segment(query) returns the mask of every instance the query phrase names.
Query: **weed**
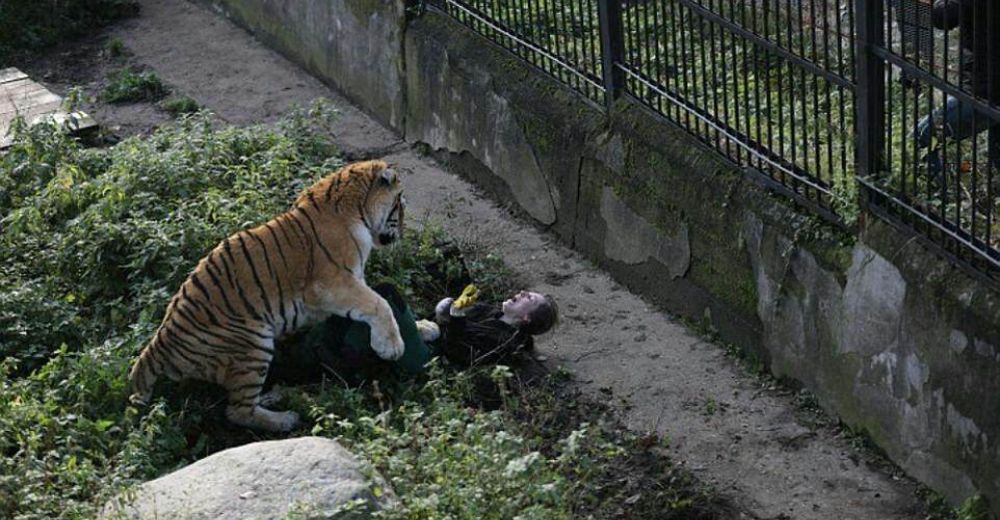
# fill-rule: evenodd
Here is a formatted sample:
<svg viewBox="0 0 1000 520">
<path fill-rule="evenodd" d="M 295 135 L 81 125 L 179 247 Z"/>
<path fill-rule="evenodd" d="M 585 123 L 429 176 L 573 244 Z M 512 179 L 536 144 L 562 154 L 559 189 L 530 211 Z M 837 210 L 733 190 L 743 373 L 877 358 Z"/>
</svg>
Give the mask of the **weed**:
<svg viewBox="0 0 1000 520">
<path fill-rule="evenodd" d="M 62 109 L 68 113 L 71 113 L 77 110 L 83 102 L 84 98 L 83 90 L 79 87 L 73 87 L 68 90 L 62 104 Z"/>
<path fill-rule="evenodd" d="M 989 503 L 986 498 L 980 495 L 975 495 L 965 500 L 956 512 L 957 520 L 990 520 L 995 517 L 991 515 Z"/>
<path fill-rule="evenodd" d="M 102 96 L 105 101 L 115 103 L 124 102 L 155 101 L 165 96 L 168 91 L 157 74 L 152 71 L 134 72 L 127 68 L 122 68 L 109 76 L 109 83 L 102 92 Z"/>
<path fill-rule="evenodd" d="M 711 416 L 715 414 L 718 409 L 718 404 L 714 398 L 710 397 L 706 399 L 705 404 L 703 410 L 705 416 Z"/>
<path fill-rule="evenodd" d="M 116 37 L 109 40 L 105 45 L 105 50 L 108 56 L 115 58 L 123 56 L 125 53 L 125 46 L 123 41 L 119 38 Z"/>
<path fill-rule="evenodd" d="M 822 410 L 818 399 L 816 395 L 807 389 L 802 388 L 796 395 L 795 400 L 796 407 L 801 410 L 811 412 L 821 412 Z"/>
<path fill-rule="evenodd" d="M 883 466 L 889 468 L 895 468 L 885 451 L 880 447 L 867 429 L 863 427 L 857 428 L 841 423 L 840 427 L 844 436 L 851 448 L 865 457 L 869 461 Z"/>
<path fill-rule="evenodd" d="M 967 498 L 957 507 L 952 507 L 944 496 L 937 492 L 922 486 L 917 492 L 917 496 L 923 500 L 927 508 L 926 520 L 995 520 L 996 516 L 991 514 L 989 503 L 985 497 L 977 494 Z"/>
<path fill-rule="evenodd" d="M 762 384 L 770 385 L 774 382 L 765 362 L 758 353 L 723 340 L 719 335 L 717 329 L 711 324 L 710 313 L 707 308 L 702 320 L 696 320 L 683 316 L 673 316 L 678 321 L 684 325 L 686 329 L 705 341 L 720 345 L 724 348 L 726 355 L 737 362 L 747 373 L 756 379 Z"/>
<path fill-rule="evenodd" d="M 176 117 L 182 115 L 197 112 L 200 108 L 198 104 L 192 98 L 185 96 L 176 96 L 165 99 L 160 103 L 160 107 L 171 114 Z"/>
<path fill-rule="evenodd" d="M 433 151 L 432 147 L 428 144 L 423 142 L 418 142 L 413 145 L 415 152 L 419 155 L 423 157 L 427 157 L 431 155 Z"/>
<path fill-rule="evenodd" d="M 922 499 L 925 505 L 927 512 L 925 520 L 956 520 L 956 509 L 950 506 L 943 495 L 928 488 L 922 487 L 917 490 L 917 497 Z"/>
<path fill-rule="evenodd" d="M 794 400 L 796 420 L 801 424 L 813 429 L 833 426 L 839 423 L 836 419 L 830 417 L 822 407 L 816 394 L 805 388 L 800 388 L 796 394 Z M 781 380 L 781 384 L 787 388 L 794 388 L 801 385 L 797 382 Z"/>
</svg>

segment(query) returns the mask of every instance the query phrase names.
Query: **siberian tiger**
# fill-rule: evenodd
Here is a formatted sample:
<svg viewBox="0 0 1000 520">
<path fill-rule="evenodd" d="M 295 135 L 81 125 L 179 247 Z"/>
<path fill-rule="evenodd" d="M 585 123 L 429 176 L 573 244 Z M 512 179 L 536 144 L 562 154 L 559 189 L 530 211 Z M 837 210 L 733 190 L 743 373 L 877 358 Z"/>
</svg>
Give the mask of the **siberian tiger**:
<svg viewBox="0 0 1000 520">
<path fill-rule="evenodd" d="M 371 346 L 381 358 L 392 360 L 401 357 L 405 348 L 388 303 L 365 284 L 364 267 L 372 247 L 390 244 L 401 237 L 404 207 L 401 182 L 395 172 L 380 160 L 350 164 L 302 192 L 290 210 L 255 228 L 238 232 L 222 242 L 200 261 L 168 305 L 162 323 L 129 372 L 130 402 L 147 404 L 157 377 L 162 374 L 174 380 L 187 378 L 220 384 L 228 393 L 227 419 L 236 424 L 271 431 L 288 431 L 296 426 L 299 416 L 293 412 L 275 412 L 263 407 L 261 392 L 273 355 L 276 339 L 323 320 L 333 314 L 367 322 L 371 327 Z"/>
</svg>

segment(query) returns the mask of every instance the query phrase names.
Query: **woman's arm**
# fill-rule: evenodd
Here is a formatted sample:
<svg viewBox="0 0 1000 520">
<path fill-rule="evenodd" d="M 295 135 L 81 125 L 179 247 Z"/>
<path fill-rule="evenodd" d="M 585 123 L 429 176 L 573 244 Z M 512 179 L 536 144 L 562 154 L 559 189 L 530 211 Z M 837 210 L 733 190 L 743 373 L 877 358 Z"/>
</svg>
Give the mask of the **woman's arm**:
<svg viewBox="0 0 1000 520">
<path fill-rule="evenodd" d="M 473 309 L 456 310 L 453 306 L 455 299 L 449 297 L 441 300 L 435 307 L 435 321 L 441 328 L 445 343 L 452 348 L 462 344 L 465 340 L 466 332 L 466 327 L 468 320 L 468 314 L 475 311 L 478 304 L 473 306 Z"/>
<path fill-rule="evenodd" d="M 442 334 L 442 352 L 448 360 L 463 366 L 467 366 L 477 358 L 477 353 L 490 351 L 495 348 L 497 344 L 495 320 L 490 320 L 491 316 L 498 312 L 495 307 L 482 303 L 477 303 L 457 312 L 447 311 L 448 316 L 446 321 L 440 322 Z"/>
<path fill-rule="evenodd" d="M 451 317 L 451 307 L 454 301 L 454 298 L 448 297 L 439 301 L 435 308 L 435 321 L 440 325 L 447 323 Z"/>
</svg>

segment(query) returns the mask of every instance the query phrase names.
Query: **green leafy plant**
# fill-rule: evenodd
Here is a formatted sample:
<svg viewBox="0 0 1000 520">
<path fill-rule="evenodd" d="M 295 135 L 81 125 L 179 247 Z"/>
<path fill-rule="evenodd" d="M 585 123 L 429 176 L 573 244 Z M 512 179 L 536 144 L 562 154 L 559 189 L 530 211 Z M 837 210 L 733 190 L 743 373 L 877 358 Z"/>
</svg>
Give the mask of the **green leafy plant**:
<svg viewBox="0 0 1000 520">
<path fill-rule="evenodd" d="M 123 68 L 109 76 L 109 84 L 103 89 L 102 96 L 104 100 L 112 103 L 144 101 L 155 101 L 164 97 L 168 91 L 157 74 L 152 71 L 134 72 L 127 68 Z"/>
<path fill-rule="evenodd" d="M 185 96 L 175 96 L 163 100 L 160 104 L 161 108 L 176 117 L 182 115 L 197 112 L 200 108 L 196 101 L 189 97 Z"/>
<path fill-rule="evenodd" d="M 105 45 L 105 49 L 109 57 L 115 58 L 123 56 L 125 52 L 125 46 L 123 41 L 119 38 L 115 37 L 110 39 Z"/>
<path fill-rule="evenodd" d="M 967 498 L 957 510 L 956 515 L 957 520 L 989 520 L 993 517 L 990 510 L 989 502 L 981 495 L 976 495 Z"/>
</svg>

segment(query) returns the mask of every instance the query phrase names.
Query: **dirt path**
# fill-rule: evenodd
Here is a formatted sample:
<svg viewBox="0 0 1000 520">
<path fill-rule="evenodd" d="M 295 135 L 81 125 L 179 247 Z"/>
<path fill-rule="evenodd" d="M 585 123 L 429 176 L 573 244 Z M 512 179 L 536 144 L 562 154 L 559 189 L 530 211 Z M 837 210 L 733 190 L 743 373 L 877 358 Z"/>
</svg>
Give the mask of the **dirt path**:
<svg viewBox="0 0 1000 520">
<path fill-rule="evenodd" d="M 550 365 L 568 368 L 581 387 L 598 399 L 614 404 L 630 427 L 642 431 L 653 430 L 669 438 L 673 457 L 759 518 L 831 519 L 921 519 L 923 507 L 913 483 L 868 463 L 834 428 L 804 424 L 792 393 L 765 385 L 738 367 L 719 346 L 706 342 L 623 288 L 572 251 L 555 243 L 549 236 L 515 220 L 465 182 L 418 155 L 393 135 L 316 80 L 220 17 L 184 0 L 143 0 L 142 15 L 111 30 L 132 53 L 128 63 L 150 66 L 172 87 L 233 123 L 272 121 L 292 105 L 321 97 L 331 98 L 343 113 L 336 130 L 339 143 L 351 157 L 386 156 L 412 172 L 406 179 L 409 201 L 418 219 L 437 219 L 454 235 L 486 244 L 523 275 L 533 288 L 553 294 L 560 303 L 564 319 L 555 332 L 541 339 L 539 350 Z M 150 103 L 118 108 L 89 103 L 94 116 L 125 134 L 142 132 L 169 119 Z M 57 91 L 79 83 L 91 94 L 101 88 L 103 74 L 116 65 L 104 59 L 91 69 L 77 70 L 65 63 L 33 64 L 36 69 L 64 71 L 46 79 Z M 99 45 L 57 53 L 55 61 L 75 62 L 74 53 L 98 52 Z"/>
</svg>

